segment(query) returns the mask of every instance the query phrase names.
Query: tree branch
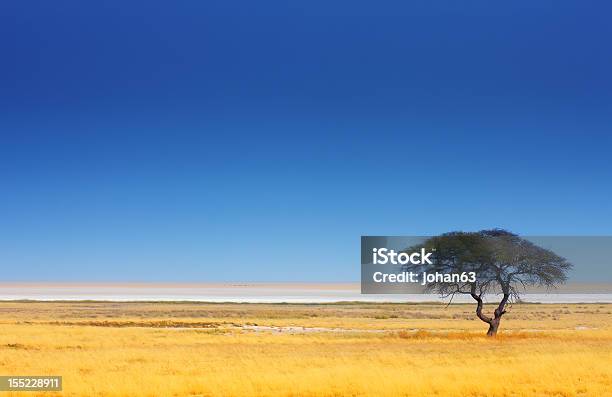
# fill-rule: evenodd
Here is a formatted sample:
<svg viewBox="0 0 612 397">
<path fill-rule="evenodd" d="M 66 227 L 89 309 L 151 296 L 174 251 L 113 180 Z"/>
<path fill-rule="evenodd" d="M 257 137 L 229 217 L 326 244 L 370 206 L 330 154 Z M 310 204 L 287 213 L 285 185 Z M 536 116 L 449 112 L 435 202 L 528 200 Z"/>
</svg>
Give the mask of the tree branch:
<svg viewBox="0 0 612 397">
<path fill-rule="evenodd" d="M 494 313 L 496 319 L 500 317 L 504 314 L 506 313 L 505 307 L 507 303 L 510 296 L 510 294 L 508 293 L 504 293 L 503 297 Z"/>
<path fill-rule="evenodd" d="M 481 296 L 471 292 L 471 296 L 477 301 L 477 304 L 476 313 L 479 319 L 486 323 L 491 324 L 492 320 L 491 318 L 485 315 L 482 311 L 483 306 L 483 302 Z"/>
</svg>

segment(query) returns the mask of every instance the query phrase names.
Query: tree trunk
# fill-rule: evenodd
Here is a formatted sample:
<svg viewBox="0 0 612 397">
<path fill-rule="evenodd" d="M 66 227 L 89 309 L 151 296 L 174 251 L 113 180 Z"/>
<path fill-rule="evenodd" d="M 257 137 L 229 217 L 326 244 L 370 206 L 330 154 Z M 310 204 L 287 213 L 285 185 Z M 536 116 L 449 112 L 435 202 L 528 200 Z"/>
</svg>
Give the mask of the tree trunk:
<svg viewBox="0 0 612 397">
<path fill-rule="evenodd" d="M 506 305 L 510 296 L 510 294 L 506 291 L 505 291 L 502 299 L 497 307 L 494 312 L 494 316 L 489 324 L 489 328 L 486 336 L 496 336 L 502 316 L 506 313 L 505 308 Z"/>
<path fill-rule="evenodd" d="M 489 328 L 487 332 L 487 336 L 496 336 L 500 323 L 502 316 L 506 313 L 505 308 L 510 295 L 508 293 L 504 293 L 504 295 L 497 308 L 495 309 L 493 318 L 488 317 L 482 312 L 483 306 L 483 302 L 481 296 L 471 292 L 471 296 L 477 301 L 476 313 L 479 319 L 488 324 L 489 324 Z"/>
<path fill-rule="evenodd" d="M 502 317 L 492 319 L 489 324 L 489 328 L 487 332 L 487 336 L 496 336 L 499 326 L 501 318 Z"/>
</svg>

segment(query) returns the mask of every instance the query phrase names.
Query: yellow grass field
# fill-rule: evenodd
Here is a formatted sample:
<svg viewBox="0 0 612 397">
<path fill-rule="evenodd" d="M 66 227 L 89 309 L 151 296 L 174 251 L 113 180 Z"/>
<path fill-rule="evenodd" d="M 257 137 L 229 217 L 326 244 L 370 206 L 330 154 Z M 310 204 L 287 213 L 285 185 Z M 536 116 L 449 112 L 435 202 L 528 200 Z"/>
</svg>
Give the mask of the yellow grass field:
<svg viewBox="0 0 612 397">
<path fill-rule="evenodd" d="M 308 305 L 172 303 L 34 302 L 0 302 L 0 375 L 63 375 L 64 392 L 0 392 L 0 396 L 398 396 L 612 396 L 612 304 L 515 304 L 504 318 L 498 338 L 485 338 L 486 325 L 475 319 L 472 305 L 408 304 L 371 304 L 359 303 Z"/>
</svg>

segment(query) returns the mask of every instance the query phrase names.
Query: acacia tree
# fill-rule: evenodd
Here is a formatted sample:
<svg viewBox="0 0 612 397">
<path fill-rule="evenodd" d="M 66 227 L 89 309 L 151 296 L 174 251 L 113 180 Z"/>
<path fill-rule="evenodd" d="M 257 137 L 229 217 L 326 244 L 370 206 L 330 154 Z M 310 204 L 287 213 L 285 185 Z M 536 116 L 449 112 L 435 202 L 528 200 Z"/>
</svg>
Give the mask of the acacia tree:
<svg viewBox="0 0 612 397">
<path fill-rule="evenodd" d="M 511 302 L 519 300 L 520 296 L 527 286 L 539 286 L 553 288 L 567 280 L 566 273 L 572 266 L 568 261 L 551 251 L 538 246 L 512 233 L 502 229 L 494 229 L 477 232 L 452 232 L 429 238 L 423 243 L 405 250 L 410 251 L 423 248 L 432 253 L 431 259 L 432 264 L 422 265 L 407 265 L 407 270 L 432 273 L 457 274 L 474 272 L 475 278 L 464 282 L 433 282 L 426 285 L 427 292 L 437 293 L 451 301 L 456 294 L 468 294 L 476 301 L 476 314 L 478 318 L 489 325 L 487 336 L 496 336 L 502 318 Z M 484 295 L 501 296 L 491 317 L 483 313 Z"/>
</svg>

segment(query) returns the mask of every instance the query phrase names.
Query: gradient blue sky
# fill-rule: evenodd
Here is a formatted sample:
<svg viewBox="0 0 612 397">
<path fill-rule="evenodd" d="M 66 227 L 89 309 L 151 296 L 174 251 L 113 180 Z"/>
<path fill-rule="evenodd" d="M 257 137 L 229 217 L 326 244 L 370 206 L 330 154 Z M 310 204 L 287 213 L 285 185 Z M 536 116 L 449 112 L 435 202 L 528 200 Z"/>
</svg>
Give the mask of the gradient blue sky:
<svg viewBox="0 0 612 397">
<path fill-rule="evenodd" d="M 612 233 L 612 62 L 610 2 L 525 1 L 500 3 L 443 1 L 395 2 L 273 2 L 221 1 L 145 2 L 21 1 L 0 5 L 0 262 L 3 280 L 180 281 L 358 281 L 360 235 L 420 235 L 500 226 L 522 234 L 587 235 Z"/>
</svg>

